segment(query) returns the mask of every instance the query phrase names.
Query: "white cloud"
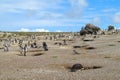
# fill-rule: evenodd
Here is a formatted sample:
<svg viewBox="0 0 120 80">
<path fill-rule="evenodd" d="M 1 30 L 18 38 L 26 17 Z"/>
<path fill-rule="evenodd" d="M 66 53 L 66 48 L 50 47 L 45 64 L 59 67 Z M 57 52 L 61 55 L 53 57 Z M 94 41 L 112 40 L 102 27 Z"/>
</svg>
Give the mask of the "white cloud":
<svg viewBox="0 0 120 80">
<path fill-rule="evenodd" d="M 38 9 L 38 7 L 39 9 L 37 0 L 24 0 L 23 2 L 19 3 L 18 4 L 18 8 L 23 9 Z"/>
<path fill-rule="evenodd" d="M 59 19 L 64 18 L 64 15 L 62 13 L 58 13 L 46 11 L 43 11 L 37 14 L 37 16 L 40 16 L 40 19 Z"/>
<path fill-rule="evenodd" d="M 11 3 L 3 2 L 5 3 L 0 3 L 1 10 L 0 8 L 0 10 L 8 11 L 9 9 L 13 9 L 26 10 L 41 10 L 54 9 L 60 8 L 63 7 L 59 5 L 60 3 L 64 1 L 65 0 L 55 0 L 57 1 L 51 0 L 22 0 L 18 1 L 15 1 Z"/>
<path fill-rule="evenodd" d="M 21 29 L 17 31 L 21 32 L 29 32 L 30 30 L 26 28 L 21 28 Z"/>
<path fill-rule="evenodd" d="M 22 13 L 21 10 L 15 9 L 9 9 L 8 11 L 12 13 Z"/>
<path fill-rule="evenodd" d="M 31 26 L 35 26 L 44 27 L 54 27 L 54 26 L 58 27 L 62 27 L 65 26 L 63 27 L 68 26 L 80 26 L 84 24 L 85 23 L 91 21 L 88 19 L 82 19 L 78 20 L 74 19 L 54 19 L 48 20 L 44 19 L 46 20 L 28 20 L 26 21 L 27 20 L 23 21 L 25 20 L 21 21 L 16 22 L 18 21 L 14 22 L 13 22 L 8 23 L 12 26 L 25 26 L 27 28 Z M 4 25 L 6 25 L 5 23 Z"/>
<path fill-rule="evenodd" d="M 15 14 L 15 18 L 12 18 L 11 21 L 7 22 L 7 25 L 6 22 L 2 23 L 3 27 L 4 25 L 13 26 L 18 26 L 27 27 L 27 28 L 21 28 L 20 31 L 34 31 L 36 30 L 31 30 L 27 29 L 28 27 L 32 26 L 42 27 L 45 26 L 74 26 L 78 25 L 78 26 L 87 21 L 89 20 L 81 19 L 82 14 L 84 11 L 84 10 L 88 5 L 87 0 L 21 0 L 11 1 L 7 0 L 6 3 L 4 0 L 3 3 L 0 3 L 0 11 L 3 13 L 6 13 L 13 16 L 14 13 L 18 13 L 21 15 Z M 45 31 L 47 30 L 40 29 L 36 29 L 39 31 Z M 69 3 L 71 5 L 68 5 Z M 3 15 L 5 16 L 7 14 Z M 66 3 L 67 5 L 65 5 Z M 32 15 L 32 19 L 31 17 Z M 28 18 L 29 17 L 31 18 Z"/>
<path fill-rule="evenodd" d="M 49 32 L 49 30 L 43 29 L 44 28 L 38 29 L 30 29 L 26 28 L 22 28 L 19 30 L 16 31 L 23 32 Z"/>
<path fill-rule="evenodd" d="M 51 17 L 65 17 L 67 15 L 70 17 L 72 17 L 74 16 L 72 15 L 77 15 L 75 16 L 74 17 L 77 17 L 82 14 L 83 11 L 82 10 L 88 5 L 87 0 L 67 0 L 69 1 L 61 0 L 21 0 L 19 1 L 14 1 L 14 3 L 9 3 L 3 2 L 5 3 L 0 3 L 0 12 L 2 9 L 2 12 L 9 12 L 18 13 L 22 13 L 26 14 L 25 11 L 29 11 L 27 13 L 28 16 L 39 14 L 38 16 L 43 17 L 45 17 L 46 19 L 47 16 L 53 18 Z M 64 12 L 62 16 L 60 15 L 62 14 L 57 14 L 53 11 L 61 9 L 64 10 L 65 8 L 66 7 L 61 4 L 63 3 L 67 3 L 65 2 L 69 2 L 69 3 L 71 7 L 68 7 L 71 9 L 67 9 L 69 10 L 65 12 L 66 14 L 64 15 Z M 48 12 L 44 14 L 44 15 L 42 14 L 46 11 Z M 52 12 L 50 11 L 51 9 L 52 11 Z"/>
<path fill-rule="evenodd" d="M 79 18 L 77 19 L 81 18 L 82 14 L 83 15 L 84 10 L 88 5 L 87 0 L 69 0 L 71 7 L 71 9 L 67 12 L 64 14 L 68 17 L 73 18 Z"/>
<path fill-rule="evenodd" d="M 57 1 L 51 0 L 21 0 L 19 1 L 15 1 L 12 3 L 7 3 L 7 1 L 3 3 L 0 3 L 0 9 L 1 13 L 18 13 L 24 15 L 21 17 L 25 17 L 28 16 L 26 17 L 36 16 L 41 19 L 46 19 L 51 18 L 49 19 L 54 18 L 63 17 L 63 14 L 60 14 L 58 11 L 58 13 L 54 10 L 59 10 L 59 9 L 63 10 L 66 8 L 60 4 L 66 2 L 63 0 L 55 0 Z"/>
<path fill-rule="evenodd" d="M 56 32 L 63 32 L 60 30 L 56 30 Z"/>
<path fill-rule="evenodd" d="M 88 4 L 86 0 L 70 0 L 70 5 L 71 3 L 72 7 L 83 8 L 81 7 L 86 7 Z"/>
<path fill-rule="evenodd" d="M 111 8 L 102 10 L 104 12 L 113 12 L 118 10 L 115 8 Z"/>
<path fill-rule="evenodd" d="M 116 23 L 120 23 L 120 12 L 117 12 L 113 17 L 113 22 Z"/>
<path fill-rule="evenodd" d="M 12 3 L 6 3 L 8 2 L 0 3 L 0 5 L 1 9 L 0 10 L 1 10 L 4 12 L 8 12 L 10 10 L 20 10 L 33 9 L 38 9 L 37 2 L 34 0 L 23 0 L 19 1 L 15 1 Z"/>
<path fill-rule="evenodd" d="M 96 17 L 94 18 L 93 19 L 93 23 L 98 25 L 102 22 L 101 21 L 100 17 Z"/>
<path fill-rule="evenodd" d="M 41 29 L 36 29 L 35 32 L 49 32 L 49 30 Z"/>
</svg>

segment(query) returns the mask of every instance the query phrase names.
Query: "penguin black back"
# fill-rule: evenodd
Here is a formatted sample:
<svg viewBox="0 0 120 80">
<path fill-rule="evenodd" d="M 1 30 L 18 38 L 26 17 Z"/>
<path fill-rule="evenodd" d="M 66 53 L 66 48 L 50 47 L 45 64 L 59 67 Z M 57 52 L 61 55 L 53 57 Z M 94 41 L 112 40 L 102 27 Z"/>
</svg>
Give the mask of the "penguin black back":
<svg viewBox="0 0 120 80">
<path fill-rule="evenodd" d="M 76 72 L 78 70 L 83 68 L 84 67 L 80 64 L 74 64 L 71 68 L 71 72 Z"/>
</svg>

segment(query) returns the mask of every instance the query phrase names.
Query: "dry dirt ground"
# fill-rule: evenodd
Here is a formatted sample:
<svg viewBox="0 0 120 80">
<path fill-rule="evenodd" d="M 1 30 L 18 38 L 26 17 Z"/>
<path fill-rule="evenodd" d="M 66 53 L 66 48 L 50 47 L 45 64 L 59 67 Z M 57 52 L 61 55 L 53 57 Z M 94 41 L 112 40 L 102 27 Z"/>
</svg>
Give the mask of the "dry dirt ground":
<svg viewBox="0 0 120 80">
<path fill-rule="evenodd" d="M 93 41 L 85 41 L 85 42 L 78 40 L 75 41 L 77 42 L 69 42 L 69 45 L 67 46 L 63 46 L 59 47 L 58 45 L 54 45 L 54 41 L 46 41 L 48 44 L 49 50 L 47 51 L 43 51 L 41 48 L 37 49 L 28 49 L 27 56 L 23 56 L 19 53 L 17 44 L 13 45 L 11 45 L 10 50 L 9 52 L 4 52 L 3 49 L 0 49 L 0 80 L 120 80 L 120 35 L 105 35 L 98 38 Z M 90 69 L 81 70 L 74 72 L 70 72 L 70 68 L 74 63 L 79 63 L 83 65 L 84 67 L 88 67 L 92 69 Z M 77 48 L 73 48 L 74 45 L 80 46 L 84 46 L 87 45 L 87 49 L 86 47 Z M 73 50 L 75 50 L 80 54 L 75 54 L 74 55 Z M 92 47 L 95 49 L 90 49 L 88 48 Z M 39 41 L 39 43 L 40 45 L 42 41 Z M 94 67 L 98 67 L 96 68 L 94 70 Z"/>
</svg>

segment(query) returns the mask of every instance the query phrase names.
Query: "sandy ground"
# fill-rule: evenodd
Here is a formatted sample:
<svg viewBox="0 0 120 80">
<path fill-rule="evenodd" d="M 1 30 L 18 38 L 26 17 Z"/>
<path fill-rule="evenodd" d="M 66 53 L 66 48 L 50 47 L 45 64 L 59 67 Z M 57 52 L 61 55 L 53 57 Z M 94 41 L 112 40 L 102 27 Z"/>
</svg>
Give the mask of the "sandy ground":
<svg viewBox="0 0 120 80">
<path fill-rule="evenodd" d="M 11 45 L 10 50 L 9 52 L 4 52 L 3 49 L 0 49 L 0 80 L 120 80 L 120 35 L 105 35 L 98 38 L 93 41 L 87 41 L 85 42 L 78 40 L 72 43 L 70 41 L 68 46 L 62 46 L 54 45 L 54 41 L 46 41 L 48 44 L 49 50 L 47 51 L 43 51 L 41 48 L 37 49 L 33 49 L 29 48 L 27 54 L 27 56 L 23 56 L 19 53 L 17 44 L 15 45 Z M 85 67 L 90 67 L 97 66 L 101 68 L 94 69 L 80 70 L 76 72 L 70 72 L 69 66 L 70 68 L 71 66 L 76 63 L 79 63 L 83 65 Z M 73 48 L 74 45 L 81 46 L 88 45 L 87 47 L 93 47 L 96 49 L 88 49 L 85 47 L 79 48 Z M 74 55 L 73 50 L 77 50 L 76 51 L 81 54 L 75 54 Z M 39 43 L 40 45 L 42 41 L 39 41 Z"/>
</svg>

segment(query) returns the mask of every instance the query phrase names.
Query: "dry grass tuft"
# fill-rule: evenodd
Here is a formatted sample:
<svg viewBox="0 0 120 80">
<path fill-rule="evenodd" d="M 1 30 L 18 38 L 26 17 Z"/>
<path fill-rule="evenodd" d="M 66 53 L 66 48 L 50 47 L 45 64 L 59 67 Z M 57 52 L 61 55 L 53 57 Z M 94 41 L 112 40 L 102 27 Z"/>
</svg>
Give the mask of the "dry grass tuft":
<svg viewBox="0 0 120 80">
<path fill-rule="evenodd" d="M 115 44 L 110 44 L 107 46 L 115 46 Z"/>
</svg>

